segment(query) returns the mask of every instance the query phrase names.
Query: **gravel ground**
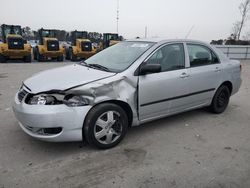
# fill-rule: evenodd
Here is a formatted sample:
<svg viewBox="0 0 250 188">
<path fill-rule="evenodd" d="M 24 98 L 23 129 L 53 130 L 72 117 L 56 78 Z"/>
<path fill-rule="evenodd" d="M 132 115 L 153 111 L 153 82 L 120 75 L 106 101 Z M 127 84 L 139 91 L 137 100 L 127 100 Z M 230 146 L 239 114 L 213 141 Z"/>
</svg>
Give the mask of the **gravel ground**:
<svg viewBox="0 0 250 188">
<path fill-rule="evenodd" d="M 143 188 L 150 187 L 185 187 L 238 188 L 250 188 L 250 182 L 250 68 L 250 60 L 243 63 L 243 84 L 239 92 L 231 98 L 230 105 L 222 115 L 214 115 L 203 109 L 192 111 L 163 119 L 130 129 L 123 142 L 113 149 L 107 150 L 97 150 L 81 142 L 69 143 L 50 143 L 38 141 L 25 134 L 18 125 L 11 108 L 13 98 L 21 83 L 24 79 L 39 71 L 65 65 L 69 63 L 38 63 L 26 64 L 18 63 L 0 64 L 0 188 L 11 188 L 18 187 L 22 188 L 37 187 L 71 187 L 75 188 L 88 187 L 139 187 Z"/>
</svg>

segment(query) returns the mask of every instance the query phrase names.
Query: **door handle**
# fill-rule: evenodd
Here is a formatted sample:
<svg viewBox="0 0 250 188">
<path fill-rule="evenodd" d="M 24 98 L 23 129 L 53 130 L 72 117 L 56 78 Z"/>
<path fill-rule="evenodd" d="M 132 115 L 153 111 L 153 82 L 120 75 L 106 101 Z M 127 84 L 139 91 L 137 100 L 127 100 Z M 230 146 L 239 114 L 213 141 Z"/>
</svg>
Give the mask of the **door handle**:
<svg viewBox="0 0 250 188">
<path fill-rule="evenodd" d="M 216 67 L 215 70 L 215 72 L 220 72 L 222 70 L 218 67 Z"/>
<path fill-rule="evenodd" d="M 187 74 L 187 73 L 183 72 L 180 76 L 180 78 L 185 78 L 190 76 Z"/>
</svg>

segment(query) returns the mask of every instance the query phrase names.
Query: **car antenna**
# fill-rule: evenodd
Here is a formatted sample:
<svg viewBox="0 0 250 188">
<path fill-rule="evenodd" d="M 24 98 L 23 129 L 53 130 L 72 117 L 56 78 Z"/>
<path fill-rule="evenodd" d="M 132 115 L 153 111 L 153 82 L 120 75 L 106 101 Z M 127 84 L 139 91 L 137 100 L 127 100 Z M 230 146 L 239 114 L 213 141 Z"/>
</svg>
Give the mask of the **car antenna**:
<svg viewBox="0 0 250 188">
<path fill-rule="evenodd" d="M 192 25 L 192 26 L 188 32 L 185 38 L 186 40 L 188 38 L 192 31 L 195 26 L 196 25 Z"/>
</svg>

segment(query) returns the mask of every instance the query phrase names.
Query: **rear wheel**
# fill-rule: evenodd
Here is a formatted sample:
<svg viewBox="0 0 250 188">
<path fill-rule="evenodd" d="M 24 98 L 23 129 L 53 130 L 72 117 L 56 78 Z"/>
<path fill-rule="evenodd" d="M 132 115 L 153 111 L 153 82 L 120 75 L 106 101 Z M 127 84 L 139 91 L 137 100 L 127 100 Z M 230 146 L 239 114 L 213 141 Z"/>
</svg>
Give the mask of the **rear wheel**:
<svg viewBox="0 0 250 188">
<path fill-rule="evenodd" d="M 37 50 L 34 46 L 33 48 L 33 56 L 34 60 L 37 60 Z"/>
<path fill-rule="evenodd" d="M 70 47 L 69 52 L 70 60 L 73 61 L 77 61 L 77 56 L 73 53 L 73 49 L 71 48 Z"/>
<path fill-rule="evenodd" d="M 29 62 L 30 63 L 32 59 L 31 57 L 31 53 L 30 55 L 24 57 L 24 62 Z"/>
<path fill-rule="evenodd" d="M 58 56 L 57 59 L 58 62 L 62 62 L 64 60 L 64 56 L 62 55 L 60 56 Z"/>
<path fill-rule="evenodd" d="M 0 61 L 1 63 L 5 63 L 7 61 L 7 57 L 3 56 L 5 55 L 0 54 Z"/>
<path fill-rule="evenodd" d="M 70 53 L 69 55 L 70 51 L 69 53 L 69 48 L 67 48 L 65 49 L 66 53 L 65 54 L 65 58 L 66 60 L 70 60 Z"/>
<path fill-rule="evenodd" d="M 37 47 L 36 49 L 37 61 L 40 62 L 44 61 L 45 59 L 45 57 L 41 54 L 40 53 Z"/>
<path fill-rule="evenodd" d="M 105 103 L 98 105 L 91 110 L 87 116 L 85 120 L 84 127 L 84 134 L 86 139 L 88 143 L 96 147 L 103 149 L 107 149 L 116 146 L 124 137 L 127 131 L 128 125 L 128 120 L 127 115 L 124 110 L 120 107 L 114 104 L 108 103 Z"/>
<path fill-rule="evenodd" d="M 225 85 L 223 85 L 219 87 L 216 92 L 213 98 L 212 102 L 210 106 L 211 111 L 214 113 L 218 114 L 224 112 L 228 105 L 230 97 L 231 94 L 229 88 Z"/>
</svg>

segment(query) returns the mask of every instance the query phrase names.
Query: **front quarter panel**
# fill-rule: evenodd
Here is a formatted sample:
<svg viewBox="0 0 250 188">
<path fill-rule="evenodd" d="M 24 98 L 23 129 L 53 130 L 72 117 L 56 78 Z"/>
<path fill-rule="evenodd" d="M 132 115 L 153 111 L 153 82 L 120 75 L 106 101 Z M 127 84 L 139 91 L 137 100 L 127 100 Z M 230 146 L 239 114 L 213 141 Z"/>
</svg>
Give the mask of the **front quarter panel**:
<svg viewBox="0 0 250 188">
<path fill-rule="evenodd" d="M 123 75 L 117 74 L 116 76 L 97 81 L 93 83 L 88 84 L 72 89 L 68 91 L 67 92 L 84 96 L 86 98 L 90 101 L 90 105 L 93 106 L 103 102 L 107 102 L 113 100 L 122 101 L 126 103 L 130 106 L 133 113 L 133 120 L 132 124 L 134 125 L 138 125 L 137 106 L 137 79 L 139 79 L 135 76 L 128 77 Z"/>
</svg>

